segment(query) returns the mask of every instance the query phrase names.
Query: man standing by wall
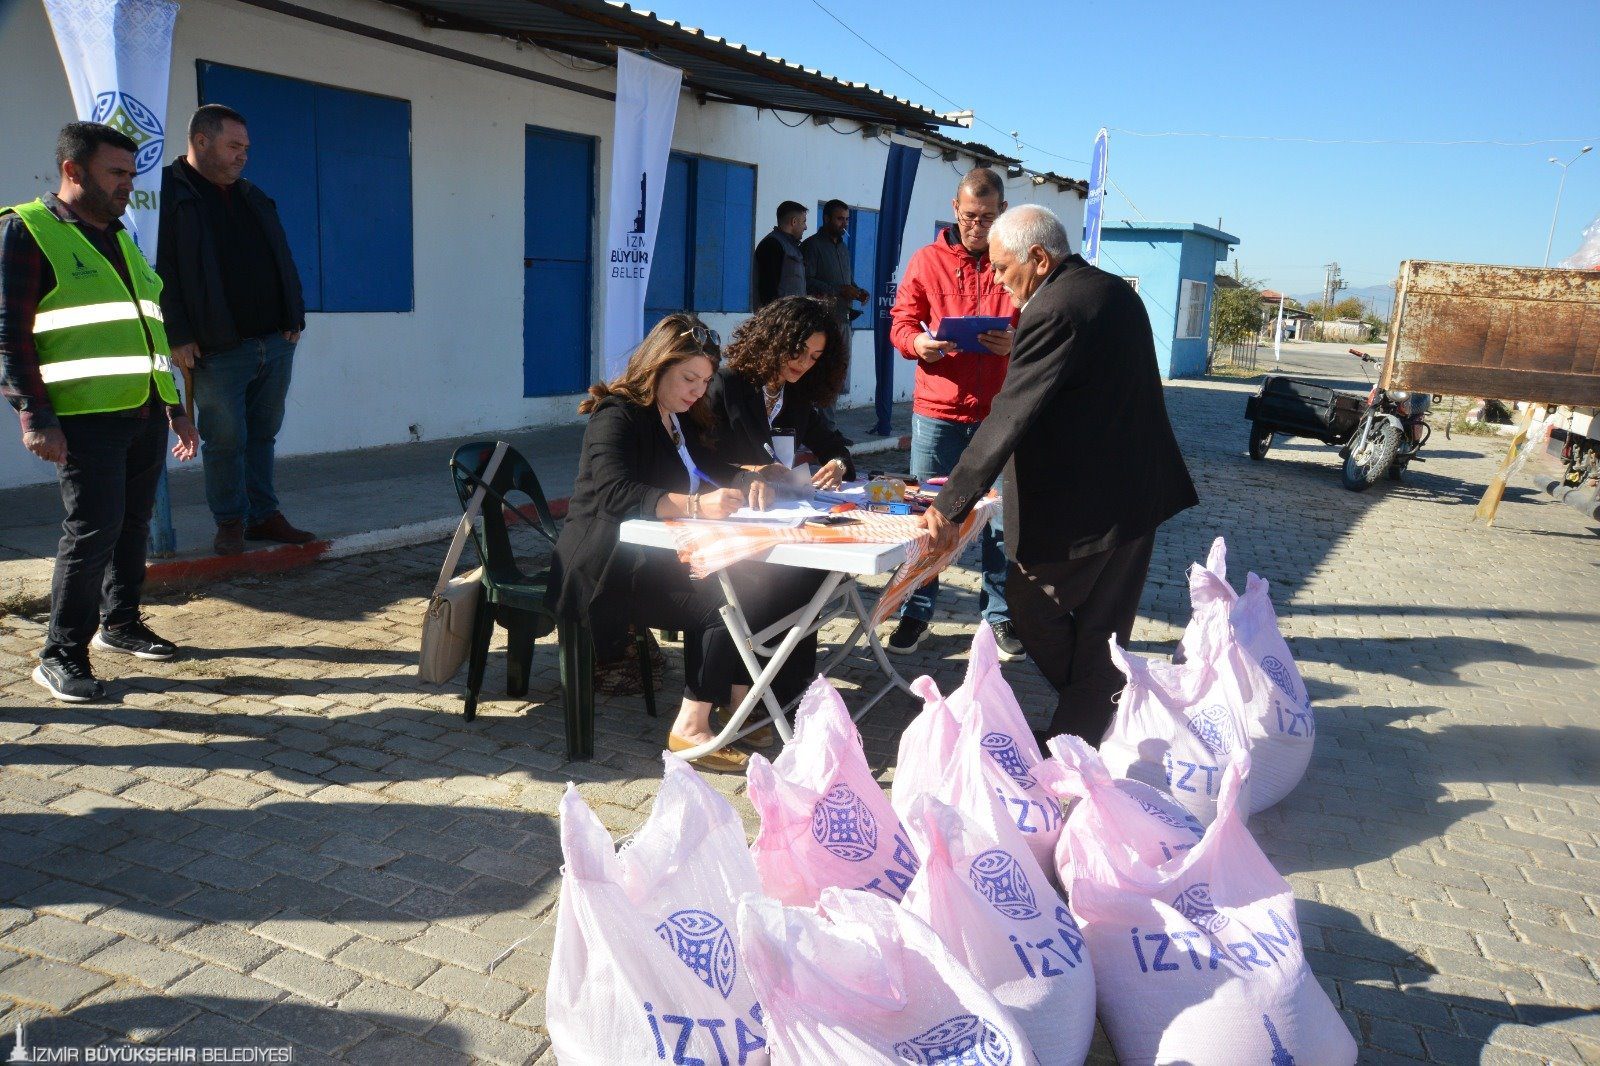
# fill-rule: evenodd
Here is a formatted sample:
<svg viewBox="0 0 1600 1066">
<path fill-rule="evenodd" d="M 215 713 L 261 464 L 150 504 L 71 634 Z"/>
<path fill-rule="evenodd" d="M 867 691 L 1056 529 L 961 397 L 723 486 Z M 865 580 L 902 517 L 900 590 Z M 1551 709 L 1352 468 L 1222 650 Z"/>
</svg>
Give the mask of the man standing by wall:
<svg viewBox="0 0 1600 1066">
<path fill-rule="evenodd" d="M 807 293 L 821 298 L 831 306 L 845 343 L 846 370 L 845 389 L 849 387 L 848 369 L 852 334 L 852 321 L 861 314 L 851 303 L 870 300 L 870 293 L 854 283 L 851 250 L 844 240 L 849 227 L 850 207 L 843 200 L 833 199 L 824 204 L 822 226 L 816 234 L 802 242 L 806 271 Z M 835 428 L 833 406 L 819 409 L 830 428 Z"/>
<path fill-rule="evenodd" d="M 98 701 L 105 694 L 89 663 L 88 646 L 149 659 L 170 660 L 178 649 L 145 626 L 140 614 L 148 531 L 169 428 L 180 438 L 171 452 L 182 461 L 193 457 L 198 443 L 194 428 L 178 403 L 159 306 L 162 284 L 120 222 L 133 189 L 137 144 L 119 131 L 99 123 L 75 122 L 63 127 L 55 150 L 61 185 L 54 195 L 0 211 L 0 385 L 20 417 L 24 447 L 57 467 L 65 515 L 52 581 L 50 626 L 34 679 L 57 699 L 72 702 Z"/>
<path fill-rule="evenodd" d="M 757 244 L 754 255 L 756 297 L 754 310 L 758 310 L 782 297 L 806 295 L 807 289 L 806 267 L 800 241 L 807 227 L 808 211 L 799 203 L 788 199 L 777 207 L 777 226 Z"/>
<path fill-rule="evenodd" d="M 1137 293 L 1121 278 L 1092 266 L 1070 250 L 1066 233 L 1053 212 L 1026 204 L 1003 214 L 991 229 L 990 252 L 995 274 L 1021 311 L 1007 380 L 986 419 L 923 519 L 938 547 L 953 543 L 957 526 L 1007 463 L 1005 501 L 1010 600 L 1018 634 L 1028 653 L 1060 697 L 1046 737 L 1071 732 L 1097 747 L 1111 720 L 1124 678 L 1109 658 L 1109 639 L 1128 644 L 1160 523 L 1199 501 L 1169 422 L 1149 319 Z"/>
<path fill-rule="evenodd" d="M 245 539 L 301 544 L 315 536 L 290 524 L 280 511 L 273 484 L 275 440 L 283 420 L 295 347 L 305 324 L 301 283 L 274 204 L 261 190 L 241 177 L 250 145 L 245 118 L 233 109 L 210 103 L 199 108 L 190 120 L 187 153 L 163 170 L 158 269 L 166 285 L 162 306 L 176 364 L 192 373 L 194 403 L 203 446 L 207 499 L 217 524 L 215 551 L 222 556 L 242 553 Z"/>
<path fill-rule="evenodd" d="M 964 175 L 952 204 L 957 223 L 914 254 L 899 285 L 891 317 L 891 341 L 904 357 L 916 361 L 910 473 L 921 480 L 949 474 L 989 413 L 992 400 L 1004 384 L 1012 341 L 1010 330 L 980 334 L 981 352 L 957 351 L 955 342 L 932 339 L 942 318 L 958 316 L 1011 317 L 1013 302 L 997 281 L 989 258 L 989 229 L 1006 207 L 1003 182 L 993 170 L 979 167 Z M 1006 597 L 1006 557 L 1001 532 L 989 525 L 981 534 L 982 587 L 979 606 L 982 617 L 992 625 L 1001 654 L 1011 660 L 1024 652 L 1012 628 Z M 907 654 L 919 647 L 934 613 L 939 589 L 937 577 L 910 597 L 886 646 L 892 653 Z"/>
</svg>

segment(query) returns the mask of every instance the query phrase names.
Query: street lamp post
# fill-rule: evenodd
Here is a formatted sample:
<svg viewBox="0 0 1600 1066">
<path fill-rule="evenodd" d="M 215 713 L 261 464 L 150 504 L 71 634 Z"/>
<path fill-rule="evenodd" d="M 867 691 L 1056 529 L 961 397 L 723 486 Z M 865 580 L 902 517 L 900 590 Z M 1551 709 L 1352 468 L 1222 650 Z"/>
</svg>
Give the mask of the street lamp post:
<svg viewBox="0 0 1600 1066">
<path fill-rule="evenodd" d="M 1559 165 L 1563 172 L 1558 188 L 1558 192 L 1555 203 L 1555 209 L 1547 242 L 1543 265 L 1548 268 L 1550 254 L 1553 238 L 1559 215 L 1561 200 L 1568 168 L 1581 157 L 1591 151 L 1593 146 L 1585 145 L 1580 150 L 1578 154 L 1564 164 L 1556 157 L 1549 157 L 1548 162 Z"/>
</svg>

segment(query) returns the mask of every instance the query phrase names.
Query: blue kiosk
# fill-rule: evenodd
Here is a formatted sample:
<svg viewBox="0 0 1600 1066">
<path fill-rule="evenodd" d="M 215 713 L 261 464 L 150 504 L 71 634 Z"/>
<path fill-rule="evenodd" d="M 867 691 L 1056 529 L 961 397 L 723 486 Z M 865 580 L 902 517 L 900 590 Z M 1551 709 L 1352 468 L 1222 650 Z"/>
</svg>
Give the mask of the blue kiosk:
<svg viewBox="0 0 1600 1066">
<path fill-rule="evenodd" d="M 1231 246 L 1239 245 L 1239 237 L 1198 223 L 1107 221 L 1102 226 L 1099 266 L 1128 280 L 1139 292 L 1150 316 L 1162 376 L 1168 379 L 1200 375 L 1205 372 L 1211 300 L 1217 263 L 1227 260 Z"/>
</svg>

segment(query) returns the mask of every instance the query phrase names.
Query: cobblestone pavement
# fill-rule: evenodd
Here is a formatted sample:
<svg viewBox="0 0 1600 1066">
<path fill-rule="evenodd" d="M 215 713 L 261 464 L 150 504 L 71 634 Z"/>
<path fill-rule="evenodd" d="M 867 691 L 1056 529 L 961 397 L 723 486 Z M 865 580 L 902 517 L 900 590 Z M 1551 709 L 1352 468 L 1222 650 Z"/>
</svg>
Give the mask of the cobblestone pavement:
<svg viewBox="0 0 1600 1066">
<path fill-rule="evenodd" d="M 191 649 L 172 665 L 98 658 L 121 702 L 75 709 L 42 703 L 28 675 L 42 632 L 36 619 L 0 617 L 0 1014 L 2 1059 L 20 1022 L 34 1047 L 135 1042 L 209 1046 L 295 1046 L 297 1062 L 416 1063 L 549 1061 L 543 999 L 559 874 L 554 811 L 570 779 L 616 834 L 638 826 L 652 803 L 665 722 L 646 719 L 635 696 L 603 704 L 594 762 L 565 763 L 554 656 L 541 649 L 530 704 L 498 696 L 464 724 L 458 686 L 419 687 L 412 676 L 420 605 L 442 549 L 431 545 L 160 596 L 149 608 L 155 626 Z M 1438 437 L 1428 465 L 1359 496 L 1341 490 L 1332 449 L 1282 441 L 1265 463 L 1245 458 L 1244 382 L 1174 384 L 1168 399 L 1204 500 L 1161 535 L 1134 643 L 1144 653 L 1168 653 L 1188 615 L 1184 570 L 1219 532 L 1229 537 L 1236 584 L 1248 568 L 1265 575 L 1320 712 L 1318 753 L 1301 788 L 1251 825 L 1296 890 L 1308 958 L 1372 1061 L 1600 1063 L 1600 736 L 1593 721 L 1600 704 L 1600 541 L 1575 512 L 1513 487 L 1492 531 L 1468 521 L 1501 441 Z M 958 684 L 976 584 L 968 569 L 957 574 L 932 639 L 907 671 Z M 888 779 L 898 730 L 917 708 L 896 694 L 862 723 L 871 758 Z M 1030 666 L 1007 667 L 1025 707 L 1044 715 L 1054 702 Z M 846 692 L 876 676 L 858 663 L 839 677 Z M 709 774 L 716 786 L 737 798 L 742 779 Z M 494 655 L 488 690 L 503 690 L 503 669 Z"/>
</svg>

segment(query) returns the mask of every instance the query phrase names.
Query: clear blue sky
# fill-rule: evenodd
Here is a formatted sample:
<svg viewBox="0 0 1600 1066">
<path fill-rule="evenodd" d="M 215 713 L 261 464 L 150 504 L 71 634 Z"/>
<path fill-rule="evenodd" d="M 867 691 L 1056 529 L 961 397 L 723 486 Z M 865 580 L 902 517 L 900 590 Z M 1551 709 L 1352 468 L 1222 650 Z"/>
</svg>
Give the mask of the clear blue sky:
<svg viewBox="0 0 1600 1066">
<path fill-rule="evenodd" d="M 1547 157 L 1571 158 L 1585 142 L 1597 149 L 1570 167 L 1550 261 L 1575 251 L 1581 230 L 1600 213 L 1600 4 L 1590 0 L 1390 0 L 1314 6 L 1250 1 L 1209 4 L 1099 0 L 981 4 L 936 0 L 870 4 L 821 1 L 855 30 L 939 92 L 931 91 L 872 51 L 809 0 L 653 0 L 636 6 L 848 80 L 863 81 L 942 111 L 966 108 L 1041 149 L 1085 161 L 1098 128 L 1361 139 L 1522 141 L 1580 137 L 1580 143 L 1509 147 L 1271 143 L 1111 134 L 1110 174 L 1149 220 L 1215 222 L 1242 239 L 1237 254 L 1244 272 L 1294 294 L 1321 290 L 1324 263 L 1338 260 L 1350 287 L 1393 282 L 1400 260 L 1414 258 L 1538 265 L 1543 256 L 1561 171 Z M 1088 166 L 1024 149 L 1028 165 L 1086 178 Z M 979 123 L 970 136 L 1001 151 L 1014 148 L 1004 134 Z M 1139 219 L 1126 198 L 1111 195 L 1110 219 Z"/>
</svg>

